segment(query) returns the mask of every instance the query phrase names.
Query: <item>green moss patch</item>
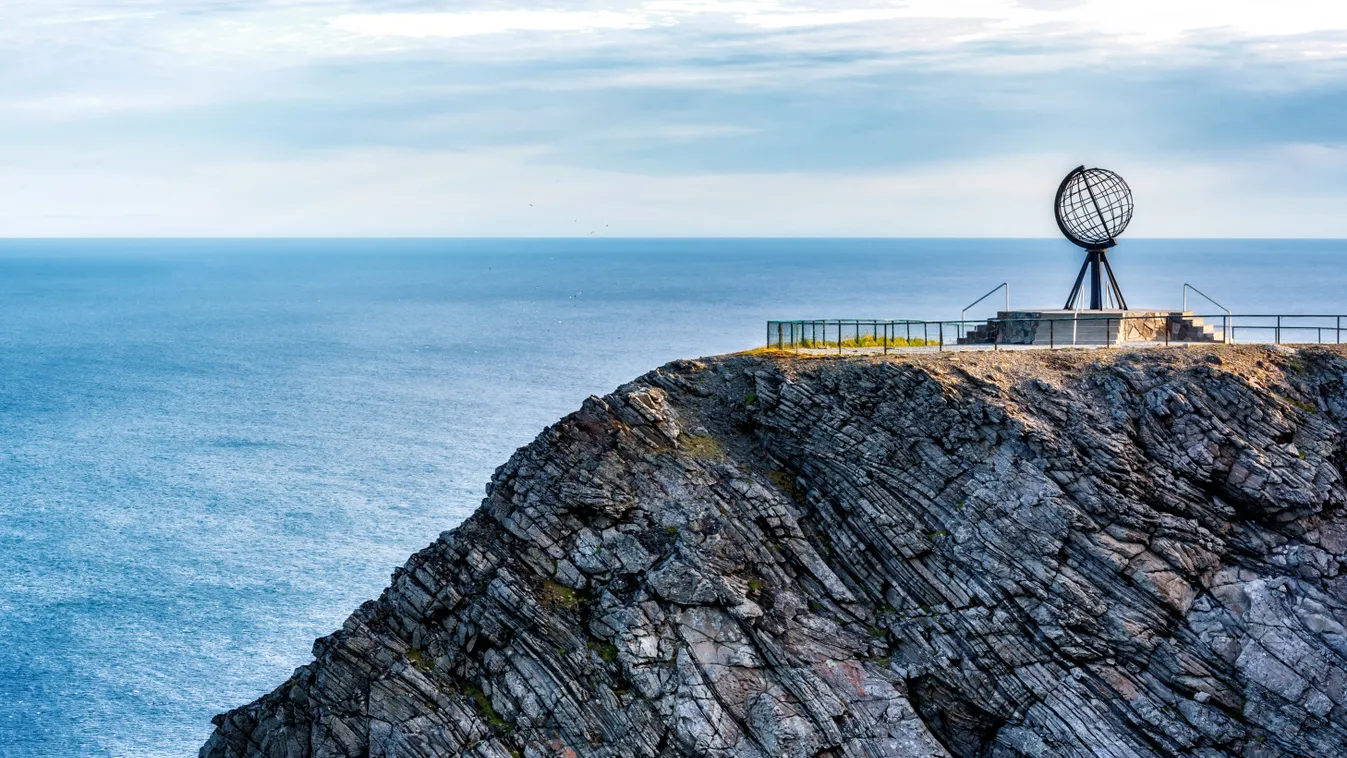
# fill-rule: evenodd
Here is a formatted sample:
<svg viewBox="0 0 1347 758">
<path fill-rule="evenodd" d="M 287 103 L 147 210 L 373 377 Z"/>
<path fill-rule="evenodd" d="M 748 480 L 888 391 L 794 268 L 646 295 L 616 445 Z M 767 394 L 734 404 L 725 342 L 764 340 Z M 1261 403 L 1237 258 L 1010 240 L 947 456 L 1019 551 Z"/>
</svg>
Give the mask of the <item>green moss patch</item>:
<svg viewBox="0 0 1347 758">
<path fill-rule="evenodd" d="M 551 580 L 544 580 L 540 598 L 541 602 L 550 609 L 578 610 L 583 602 L 575 590 Z"/>
<path fill-rule="evenodd" d="M 616 662 L 618 658 L 618 649 L 613 645 L 609 643 L 601 641 L 591 640 L 588 644 L 589 648 L 593 651 L 605 662 L 611 664 Z"/>
<path fill-rule="evenodd" d="M 697 459 L 712 459 L 724 457 L 724 450 L 719 441 L 711 436 L 700 436 L 682 435 L 679 440 L 679 449 L 687 455 Z"/>
</svg>

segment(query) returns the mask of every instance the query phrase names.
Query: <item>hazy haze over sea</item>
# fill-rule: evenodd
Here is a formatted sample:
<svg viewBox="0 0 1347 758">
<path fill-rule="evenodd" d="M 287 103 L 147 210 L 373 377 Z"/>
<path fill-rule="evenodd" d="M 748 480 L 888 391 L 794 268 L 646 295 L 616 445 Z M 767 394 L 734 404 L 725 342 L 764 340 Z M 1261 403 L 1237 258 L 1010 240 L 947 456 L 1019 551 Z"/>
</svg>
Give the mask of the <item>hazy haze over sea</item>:
<svg viewBox="0 0 1347 758">
<path fill-rule="evenodd" d="M 381 590 L 394 566 L 472 512 L 493 469 L 560 415 L 667 360 L 750 348 L 761 344 L 765 319 L 807 317 L 957 318 L 961 307 L 1002 280 L 1011 281 L 1014 306 L 1059 307 L 1082 259 L 1079 251 L 1060 240 L 836 240 L 184 241 L 0 241 L 0 678 L 0 758 L 193 755 L 210 730 L 209 716 L 268 692 L 308 659 L 312 639 L 335 630 L 352 609 Z M 1192 282 L 1237 312 L 1347 313 L 1347 241 L 1126 241 L 1111 260 L 1133 306 L 1178 307 L 1182 283 Z M 997 297 L 969 316 L 992 315 Z"/>
</svg>

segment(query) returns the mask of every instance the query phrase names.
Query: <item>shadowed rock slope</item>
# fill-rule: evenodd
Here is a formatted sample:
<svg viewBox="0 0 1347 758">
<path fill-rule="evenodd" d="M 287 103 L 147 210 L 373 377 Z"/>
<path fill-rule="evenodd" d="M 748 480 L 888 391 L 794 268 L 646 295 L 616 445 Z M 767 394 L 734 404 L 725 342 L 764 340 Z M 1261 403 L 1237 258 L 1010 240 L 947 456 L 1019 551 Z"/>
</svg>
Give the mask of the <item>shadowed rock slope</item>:
<svg viewBox="0 0 1347 758">
<path fill-rule="evenodd" d="M 894 358 L 802 359 L 768 355 L 676 362 L 581 407 L 497 470 L 480 511 L 408 561 L 379 600 L 364 603 L 336 633 L 315 643 L 314 660 L 268 696 L 222 716 L 201 755 L 210 758 L 474 756 L 480 758 L 1011 756 L 1340 756 L 1347 753 L 1347 580 L 1344 576 L 1347 359 L 1341 351 L 1240 348 L 992 353 Z"/>
</svg>

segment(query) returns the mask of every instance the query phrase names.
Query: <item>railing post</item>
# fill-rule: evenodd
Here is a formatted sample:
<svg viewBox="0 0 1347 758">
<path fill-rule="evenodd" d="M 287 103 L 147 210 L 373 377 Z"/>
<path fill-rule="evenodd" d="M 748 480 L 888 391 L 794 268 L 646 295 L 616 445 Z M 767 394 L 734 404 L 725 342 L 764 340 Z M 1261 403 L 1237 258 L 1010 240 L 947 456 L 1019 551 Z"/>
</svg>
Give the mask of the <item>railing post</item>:
<svg viewBox="0 0 1347 758">
<path fill-rule="evenodd" d="M 1281 329 L 1282 323 L 1282 318 L 1279 314 L 1276 318 L 1276 327 L 1274 341 L 1275 344 L 1280 344 Z"/>
<path fill-rule="evenodd" d="M 884 331 L 883 334 L 883 354 L 887 355 L 889 344 L 889 334 L 890 324 L 886 322 L 883 326 Z"/>
<path fill-rule="evenodd" d="M 1055 319 L 1049 319 L 1050 335 L 1050 350 L 1055 349 L 1055 331 L 1054 333 Z"/>
<path fill-rule="evenodd" d="M 1338 316 L 1336 320 L 1336 327 L 1337 333 L 1335 339 L 1335 344 L 1340 344 L 1341 338 L 1341 316 Z"/>
<path fill-rule="evenodd" d="M 943 352 L 943 348 L 944 344 L 943 339 L 943 322 L 940 322 L 938 326 L 939 326 L 939 351 Z"/>
<path fill-rule="evenodd" d="M 783 324 L 780 322 L 777 323 L 778 339 L 778 349 L 783 349 Z"/>
</svg>

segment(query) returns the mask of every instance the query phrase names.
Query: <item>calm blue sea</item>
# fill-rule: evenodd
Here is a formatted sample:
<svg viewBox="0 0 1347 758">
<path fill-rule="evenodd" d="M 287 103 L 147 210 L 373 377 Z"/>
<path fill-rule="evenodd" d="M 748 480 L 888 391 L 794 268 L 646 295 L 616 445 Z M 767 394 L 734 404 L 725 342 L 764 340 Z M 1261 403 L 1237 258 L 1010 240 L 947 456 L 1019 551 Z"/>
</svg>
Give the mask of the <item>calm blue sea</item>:
<svg viewBox="0 0 1347 758">
<path fill-rule="evenodd" d="M 670 359 L 738 350 L 760 345 L 768 317 L 956 318 L 962 306 L 1004 279 L 1012 282 L 1014 306 L 1060 306 L 1081 254 L 1062 241 L 789 240 L 391 241 L 0 241 L 0 757 L 192 756 L 210 731 L 209 716 L 260 696 L 309 659 L 311 640 L 335 629 L 351 609 L 380 591 L 395 566 L 474 510 L 491 471 L 545 426 L 581 402 Z M 1347 243 L 1334 241 L 1127 241 L 1112 260 L 1133 306 L 1176 307 L 1183 282 L 1192 282 L 1237 311 L 1347 312 Z"/>
</svg>

